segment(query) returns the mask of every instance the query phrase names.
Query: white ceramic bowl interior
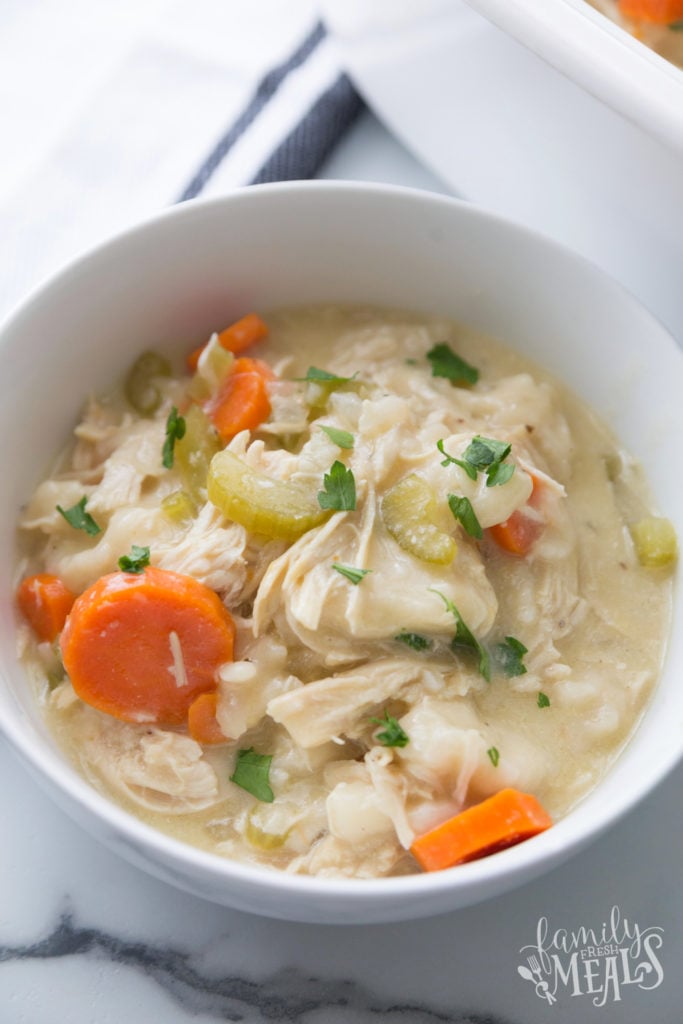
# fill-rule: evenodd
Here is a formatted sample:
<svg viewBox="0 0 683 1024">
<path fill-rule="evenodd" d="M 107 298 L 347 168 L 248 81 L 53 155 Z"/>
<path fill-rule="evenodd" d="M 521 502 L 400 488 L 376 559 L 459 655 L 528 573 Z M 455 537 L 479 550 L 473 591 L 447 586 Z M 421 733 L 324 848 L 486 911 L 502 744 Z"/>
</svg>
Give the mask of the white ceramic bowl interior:
<svg viewBox="0 0 683 1024">
<path fill-rule="evenodd" d="M 542 836 L 494 856 L 440 873 L 374 881 L 335 881 L 295 877 L 232 863 L 191 848 L 152 830 L 97 794 L 65 760 L 45 727 L 15 656 L 15 618 L 11 585 L 16 557 L 17 512 L 68 436 L 86 393 L 105 390 L 144 347 L 184 352 L 221 324 L 249 310 L 320 301 L 367 302 L 448 315 L 498 336 L 559 375 L 608 419 L 627 447 L 646 462 L 657 501 L 683 537 L 683 496 L 680 475 L 672 469 L 671 440 L 683 437 L 683 356 L 663 328 L 620 287 L 581 259 L 535 235 L 458 201 L 403 189 L 321 182 L 245 189 L 219 200 L 178 206 L 91 252 L 39 289 L 9 321 L 0 335 L 0 419 L 2 488 L 0 502 L 0 726 L 27 765 L 64 809 L 97 837 L 137 865 L 185 889 L 219 903 L 275 917 L 318 922 L 375 922 L 410 918 L 454 909 L 511 889 L 563 860 L 628 811 L 662 779 L 683 752 L 683 605 L 676 598 L 673 635 L 663 678 L 638 732 L 609 775 L 574 811 Z"/>
</svg>

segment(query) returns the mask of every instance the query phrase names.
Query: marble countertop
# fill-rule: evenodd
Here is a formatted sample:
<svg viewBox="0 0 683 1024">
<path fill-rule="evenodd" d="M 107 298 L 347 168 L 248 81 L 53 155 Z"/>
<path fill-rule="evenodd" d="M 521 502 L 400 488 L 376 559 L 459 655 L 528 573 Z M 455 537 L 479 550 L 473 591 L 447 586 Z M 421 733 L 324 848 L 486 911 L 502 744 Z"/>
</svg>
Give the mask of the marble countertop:
<svg viewBox="0 0 683 1024">
<path fill-rule="evenodd" d="M 132 867 L 82 832 L 50 802 L 4 742 L 0 741 L 0 821 L 0 1024 L 119 1024 L 239 1021 L 332 1024 L 339 1022 L 398 1024 L 534 1024 L 548 1021 L 673 1024 L 681 1019 L 683 980 L 678 965 L 683 947 L 683 899 L 679 890 L 683 769 L 676 772 L 628 818 L 563 867 L 506 896 L 461 911 L 426 920 L 383 926 L 321 927 L 267 920 L 220 908 L 175 890 Z M 368 114 L 363 114 L 324 170 L 324 176 L 380 180 L 448 191 Z M 539 929 L 561 975 L 556 1001 L 551 1004 L 530 973 Z"/>
</svg>

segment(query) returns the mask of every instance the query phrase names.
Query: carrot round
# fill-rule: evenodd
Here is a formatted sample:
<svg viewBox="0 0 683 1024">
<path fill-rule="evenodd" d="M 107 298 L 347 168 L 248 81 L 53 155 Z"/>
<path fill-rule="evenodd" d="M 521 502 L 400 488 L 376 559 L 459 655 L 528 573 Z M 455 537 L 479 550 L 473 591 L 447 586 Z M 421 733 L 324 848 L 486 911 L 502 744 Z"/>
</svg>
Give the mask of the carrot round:
<svg viewBox="0 0 683 1024">
<path fill-rule="evenodd" d="M 622 15 L 629 18 L 661 25 L 667 25 L 683 18 L 683 0 L 619 0 L 619 10 Z"/>
<path fill-rule="evenodd" d="M 228 742 L 229 738 L 225 736 L 218 722 L 216 714 L 218 696 L 216 692 L 208 692 L 202 694 L 193 701 L 188 710 L 188 730 L 191 737 L 199 743 L 205 745 L 214 745 Z"/>
<path fill-rule="evenodd" d="M 229 442 L 236 434 L 245 429 L 254 430 L 270 416 L 271 406 L 265 376 L 260 372 L 231 372 L 225 380 L 216 397 L 207 402 L 204 407 L 224 443 Z"/>
<path fill-rule="evenodd" d="M 17 590 L 17 603 L 20 611 L 32 629 L 39 641 L 52 643 L 62 630 L 68 615 L 77 597 L 70 591 L 59 577 L 45 573 L 24 577 Z"/>
<path fill-rule="evenodd" d="M 76 599 L 62 632 L 61 643 L 64 665 L 77 694 L 88 704 L 125 721 L 173 725 L 185 722 L 190 705 L 200 694 L 215 689 L 217 669 L 225 662 L 232 660 L 235 628 L 232 618 L 214 592 L 191 577 L 148 566 L 141 574 L 117 572 L 102 577 Z"/>
<path fill-rule="evenodd" d="M 552 820 L 535 798 L 511 788 L 500 791 L 491 797 L 455 816 L 416 839 L 411 846 L 411 852 L 425 871 L 439 870 L 488 855 L 523 841 L 549 828 L 552 824 Z"/>
<path fill-rule="evenodd" d="M 234 354 L 239 354 L 257 342 L 263 340 L 268 334 L 268 328 L 264 321 L 255 313 L 249 313 L 220 332 L 218 338 L 221 346 Z M 197 368 L 199 358 L 205 346 L 201 345 L 189 354 L 186 361 L 188 369 L 193 373 Z"/>
<path fill-rule="evenodd" d="M 488 533 L 496 542 L 499 546 L 509 553 L 523 557 L 528 554 L 546 527 L 545 519 L 539 511 L 542 501 L 543 483 L 540 477 L 535 474 L 531 473 L 533 488 L 527 504 L 514 512 L 504 521 L 489 528 Z"/>
</svg>

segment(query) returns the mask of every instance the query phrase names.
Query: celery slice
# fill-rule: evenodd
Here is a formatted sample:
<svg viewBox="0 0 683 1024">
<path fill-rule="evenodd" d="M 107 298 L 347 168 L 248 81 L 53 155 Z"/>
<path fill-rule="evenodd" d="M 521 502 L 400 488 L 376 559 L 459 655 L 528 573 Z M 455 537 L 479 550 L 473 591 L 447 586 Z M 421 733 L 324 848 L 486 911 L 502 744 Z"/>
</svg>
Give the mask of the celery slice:
<svg viewBox="0 0 683 1024">
<path fill-rule="evenodd" d="M 453 538 L 438 527 L 434 521 L 436 509 L 436 501 L 427 483 L 415 474 L 411 474 L 400 481 L 386 493 L 382 501 L 381 514 L 385 527 L 402 549 L 424 561 L 444 565 L 452 561 L 457 551 L 457 546 Z"/>
<path fill-rule="evenodd" d="M 172 522 L 180 524 L 189 521 L 195 517 L 197 513 L 197 508 L 195 503 L 190 495 L 186 491 L 179 489 L 166 496 L 161 503 L 161 509 L 164 515 Z"/>
<path fill-rule="evenodd" d="M 672 564 L 677 559 L 677 542 L 675 530 L 671 522 L 665 518 L 649 516 L 630 526 L 630 530 L 640 564 L 648 568 L 664 567 Z"/>
<path fill-rule="evenodd" d="M 221 447 L 217 434 L 208 417 L 199 406 L 192 404 L 185 414 L 185 435 L 175 443 L 174 453 L 175 465 L 191 498 L 198 506 L 206 502 L 207 490 L 207 479 L 211 460 Z"/>
<path fill-rule="evenodd" d="M 310 529 L 325 521 L 330 513 L 320 508 L 314 493 L 296 483 L 276 480 L 265 475 L 248 466 L 232 452 L 225 449 L 214 456 L 211 462 L 208 478 L 208 499 L 220 509 L 226 517 L 242 525 L 252 532 L 278 539 L 294 540 Z"/>
<path fill-rule="evenodd" d="M 124 393 L 128 402 L 140 415 L 151 416 L 160 406 L 162 399 L 162 394 L 158 384 L 158 377 L 169 377 L 171 373 L 171 365 L 169 361 L 154 351 L 148 351 L 141 354 L 129 370 L 124 383 Z"/>
</svg>

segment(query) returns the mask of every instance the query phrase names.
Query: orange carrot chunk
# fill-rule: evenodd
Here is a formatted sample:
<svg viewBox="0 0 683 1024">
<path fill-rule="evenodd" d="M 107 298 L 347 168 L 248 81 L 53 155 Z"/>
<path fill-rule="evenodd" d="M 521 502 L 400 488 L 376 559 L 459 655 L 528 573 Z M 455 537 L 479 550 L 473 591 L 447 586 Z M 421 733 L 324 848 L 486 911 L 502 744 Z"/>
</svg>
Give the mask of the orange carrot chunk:
<svg viewBox="0 0 683 1024">
<path fill-rule="evenodd" d="M 149 566 L 140 574 L 117 572 L 102 577 L 76 599 L 61 636 L 63 663 L 77 694 L 89 705 L 125 721 L 173 725 L 185 722 L 190 705 L 202 693 L 215 690 L 217 670 L 224 662 L 232 660 L 235 628 L 231 617 L 216 594 L 194 578 Z"/>
<path fill-rule="evenodd" d="M 241 356 L 235 360 L 231 368 L 230 373 L 236 373 L 253 372 L 261 374 L 265 380 L 270 381 L 275 380 L 276 376 L 269 364 L 263 360 L 251 357 Z"/>
<path fill-rule="evenodd" d="M 216 692 L 208 692 L 202 694 L 193 701 L 188 710 L 188 730 L 191 737 L 200 744 L 211 745 L 226 743 L 229 738 L 225 736 L 218 722 L 216 714 L 218 697 Z"/>
<path fill-rule="evenodd" d="M 52 643 L 62 630 L 68 615 L 77 597 L 70 591 L 59 577 L 45 573 L 29 576 L 22 580 L 17 591 L 17 603 L 20 611 L 32 629 L 39 641 Z"/>
<path fill-rule="evenodd" d="M 218 338 L 221 346 L 234 354 L 239 354 L 257 342 L 263 340 L 268 334 L 268 328 L 264 321 L 255 313 L 250 313 L 243 317 L 220 332 Z M 201 345 L 189 354 L 186 361 L 188 369 L 193 373 L 197 368 L 199 358 L 205 346 Z"/>
<path fill-rule="evenodd" d="M 204 408 L 224 443 L 229 442 L 236 434 L 245 429 L 254 430 L 269 417 L 271 408 L 266 379 L 261 372 L 231 372 L 225 380 L 216 397 L 208 401 Z"/>
<path fill-rule="evenodd" d="M 683 0 L 619 0 L 619 10 L 622 15 L 629 18 L 661 25 L 667 25 L 683 18 Z"/>
<path fill-rule="evenodd" d="M 552 820 L 535 798 L 512 788 L 508 788 L 458 814 L 415 840 L 410 848 L 412 853 L 425 871 L 440 870 L 465 862 L 483 857 L 521 842 L 549 828 L 552 824 Z"/>
<path fill-rule="evenodd" d="M 540 477 L 531 473 L 533 488 L 527 504 L 514 512 L 504 521 L 489 528 L 489 534 L 499 546 L 509 553 L 520 556 L 527 555 L 545 529 L 546 523 L 540 510 L 544 485 Z"/>
</svg>

